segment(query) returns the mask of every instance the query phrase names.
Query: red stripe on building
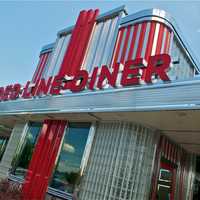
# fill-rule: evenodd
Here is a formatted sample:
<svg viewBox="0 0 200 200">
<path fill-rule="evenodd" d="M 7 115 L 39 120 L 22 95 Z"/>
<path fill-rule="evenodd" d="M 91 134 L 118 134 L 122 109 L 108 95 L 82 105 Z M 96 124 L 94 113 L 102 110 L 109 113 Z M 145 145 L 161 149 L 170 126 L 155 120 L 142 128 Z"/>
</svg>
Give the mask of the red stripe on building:
<svg viewBox="0 0 200 200">
<path fill-rule="evenodd" d="M 137 25 L 134 25 L 134 32 L 132 38 L 130 47 L 128 56 L 128 60 L 132 59 L 132 57 L 135 46 L 136 37 L 138 32 L 138 28 L 139 24 L 135 24 Z"/>
<path fill-rule="evenodd" d="M 37 80 L 36 81 L 40 80 L 42 76 L 43 70 L 44 72 L 45 66 L 46 66 L 49 55 L 50 54 L 46 54 L 43 62 L 41 66 L 41 69 L 39 73 L 38 74 Z"/>
<path fill-rule="evenodd" d="M 35 75 L 33 79 L 33 83 L 35 83 L 38 78 L 38 75 L 41 69 L 41 67 L 44 61 L 45 55 L 46 54 L 42 54 L 40 57 L 39 64 L 35 72 Z"/>
<path fill-rule="evenodd" d="M 141 56 L 142 49 L 144 44 L 144 39 L 146 32 L 147 22 L 143 22 L 141 28 L 139 40 L 137 49 L 136 54 L 136 58 L 140 58 Z"/>
<path fill-rule="evenodd" d="M 33 82 L 34 82 L 38 72 L 40 66 L 42 61 L 42 55 L 39 56 L 39 61 L 36 69 L 33 76 L 32 81 Z"/>
<path fill-rule="evenodd" d="M 119 30 L 117 42 L 115 46 L 115 51 L 114 55 L 113 64 L 117 62 L 118 58 L 121 45 L 123 36 L 125 29 L 126 28 L 122 28 Z"/>
<path fill-rule="evenodd" d="M 120 61 L 122 63 L 124 63 L 125 59 L 126 52 L 128 51 L 127 48 L 130 35 L 131 27 L 132 26 L 128 26 L 126 34 L 125 42 L 124 42 L 122 54 Z"/>
<path fill-rule="evenodd" d="M 170 45 L 170 33 L 168 29 L 166 31 L 166 36 L 164 46 L 164 53 L 168 53 Z"/>
<path fill-rule="evenodd" d="M 145 60 L 148 61 L 149 57 L 150 55 L 151 57 L 152 48 L 154 39 L 156 24 L 156 22 L 151 22 L 149 34 L 146 48 L 145 55 Z"/>
<path fill-rule="evenodd" d="M 69 73 L 70 70 L 71 60 L 72 57 L 75 49 L 76 48 L 76 44 L 78 36 L 80 29 L 80 27 L 83 19 L 84 21 L 86 16 L 86 11 L 84 10 L 82 11 L 81 11 L 78 18 L 75 26 L 72 33 L 71 39 L 70 39 L 68 47 L 63 59 L 59 73 L 62 76 Z"/>
<path fill-rule="evenodd" d="M 80 13 L 74 29 L 72 33 L 71 39 L 70 41 L 61 66 L 59 73 L 60 76 L 69 75 L 74 75 L 80 68 L 81 70 L 81 65 L 85 56 L 85 55 L 93 29 L 96 23 L 96 17 L 98 16 L 99 10 L 91 10 L 87 11 L 81 11 Z"/>
<path fill-rule="evenodd" d="M 42 129 L 37 143 L 34 150 L 32 157 L 26 176 L 23 186 L 22 190 L 23 200 L 43 200 L 48 186 L 49 179 L 52 173 L 54 166 L 55 162 L 63 135 L 66 124 L 66 121 L 54 120 L 45 120 L 44 124 Z"/>
<path fill-rule="evenodd" d="M 155 54 L 160 54 L 161 52 L 162 45 L 164 33 L 164 25 L 161 23 L 160 25 L 158 37 L 157 41 L 156 50 Z"/>
<path fill-rule="evenodd" d="M 96 18 L 98 15 L 99 11 L 97 10 L 95 11 L 89 10 L 87 14 L 86 21 L 85 27 L 84 25 L 82 28 L 82 30 L 80 36 L 80 42 L 74 58 L 73 61 L 75 63 L 73 63 L 72 74 L 75 74 L 78 69 L 80 69 L 81 66 L 84 58 L 85 57 L 85 53 L 87 49 L 89 41 L 96 23 Z"/>
</svg>

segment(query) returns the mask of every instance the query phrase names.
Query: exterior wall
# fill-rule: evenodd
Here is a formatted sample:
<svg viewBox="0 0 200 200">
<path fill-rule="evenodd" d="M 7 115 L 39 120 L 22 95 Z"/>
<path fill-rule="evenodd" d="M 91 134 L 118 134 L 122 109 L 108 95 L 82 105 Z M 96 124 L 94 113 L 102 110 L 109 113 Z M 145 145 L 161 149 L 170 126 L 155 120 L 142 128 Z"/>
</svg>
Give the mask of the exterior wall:
<svg viewBox="0 0 200 200">
<path fill-rule="evenodd" d="M 47 69 L 49 65 L 49 62 L 51 58 L 52 53 L 51 50 L 50 51 L 44 52 L 41 53 L 39 59 L 38 65 L 35 71 L 33 76 L 32 81 L 34 83 L 38 82 L 41 78 L 45 78 L 45 74 Z"/>
<path fill-rule="evenodd" d="M 174 61 L 174 63 L 171 67 L 168 73 L 172 80 L 182 80 L 194 77 L 196 71 L 192 65 L 192 64 L 188 58 L 185 51 L 181 48 L 180 44 L 177 39 L 177 37 L 174 37 L 172 43 L 171 51 L 170 54 L 172 58 L 172 61 Z"/>
<path fill-rule="evenodd" d="M 195 155 L 186 151 L 180 146 L 174 143 L 166 137 L 162 136 L 160 139 L 156 152 L 155 161 L 152 179 L 151 188 L 151 199 L 153 200 L 156 198 L 158 182 L 159 177 L 160 167 L 161 160 L 165 159 L 165 160 L 173 165 L 176 172 L 174 177 L 172 178 L 175 179 L 175 180 L 173 184 L 174 194 L 174 199 L 192 200 L 193 190 L 195 171 L 195 163 L 196 165 Z"/>
<path fill-rule="evenodd" d="M 8 176 L 8 174 L 11 168 L 11 164 L 13 160 L 14 156 L 16 153 L 18 145 L 20 141 L 23 137 L 23 133 L 25 132 L 27 127 L 26 123 L 18 123 L 20 124 L 16 124 L 12 132 L 4 154 L 0 164 L 0 178 L 7 178 Z"/>
<path fill-rule="evenodd" d="M 80 186 L 80 193 L 79 200 L 100 200 L 107 199 L 111 200 L 124 199 L 135 199 L 142 200 L 149 199 L 152 167 L 153 165 L 154 155 L 157 139 L 156 134 L 150 129 L 132 123 L 120 122 L 116 122 L 112 123 L 100 123 L 98 124 L 92 149 L 87 168 Z"/>
</svg>

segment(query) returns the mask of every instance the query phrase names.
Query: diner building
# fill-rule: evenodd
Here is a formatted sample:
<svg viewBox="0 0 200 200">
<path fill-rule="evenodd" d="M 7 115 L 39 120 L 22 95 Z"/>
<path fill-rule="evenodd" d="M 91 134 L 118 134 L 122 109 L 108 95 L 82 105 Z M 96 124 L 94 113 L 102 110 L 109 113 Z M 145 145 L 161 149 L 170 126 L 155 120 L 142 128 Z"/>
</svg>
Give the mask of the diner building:
<svg viewBox="0 0 200 200">
<path fill-rule="evenodd" d="M 185 40 L 174 19 L 165 11 L 158 9 L 150 9 L 128 14 L 124 6 L 102 13 L 97 10 L 84 10 L 80 12 L 75 25 L 60 30 L 52 43 L 44 46 L 40 52 L 38 64 L 31 80 L 27 80 L 27 84 L 13 83 L 4 87 L 0 87 L 0 179 L 7 179 L 13 183 L 22 185 L 23 200 L 58 200 L 63 199 L 74 200 L 200 200 L 200 65 Z"/>
</svg>

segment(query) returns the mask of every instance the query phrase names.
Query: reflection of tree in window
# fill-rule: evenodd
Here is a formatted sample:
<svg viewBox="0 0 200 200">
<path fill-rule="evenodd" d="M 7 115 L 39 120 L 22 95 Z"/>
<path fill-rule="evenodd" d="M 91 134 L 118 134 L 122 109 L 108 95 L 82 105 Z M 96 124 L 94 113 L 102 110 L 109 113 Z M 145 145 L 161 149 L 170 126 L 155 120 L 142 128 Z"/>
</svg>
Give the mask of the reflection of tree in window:
<svg viewBox="0 0 200 200">
<path fill-rule="evenodd" d="M 68 130 L 64 138 L 64 139 L 61 151 L 59 157 L 54 175 L 52 180 L 51 187 L 70 193 L 74 193 L 73 192 L 75 188 L 79 183 L 81 174 L 80 175 L 81 168 L 81 164 L 89 132 L 90 124 L 86 123 L 70 123 L 69 126 Z"/>
<path fill-rule="evenodd" d="M 29 128 L 24 139 L 24 141 L 22 141 L 22 147 L 20 147 L 20 150 L 18 154 L 16 154 L 12 164 L 13 168 L 13 173 L 16 175 L 24 177 L 26 171 L 28 167 L 30 160 L 31 160 L 33 151 L 39 134 L 41 129 L 42 125 L 41 123 L 30 123 L 29 126 Z"/>
</svg>

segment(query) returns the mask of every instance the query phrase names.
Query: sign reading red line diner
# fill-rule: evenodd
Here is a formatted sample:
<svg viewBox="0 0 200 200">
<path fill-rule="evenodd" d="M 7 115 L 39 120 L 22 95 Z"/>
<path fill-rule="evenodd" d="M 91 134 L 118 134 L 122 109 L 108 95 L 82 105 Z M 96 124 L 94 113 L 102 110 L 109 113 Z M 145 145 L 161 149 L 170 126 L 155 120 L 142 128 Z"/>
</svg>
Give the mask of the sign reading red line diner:
<svg viewBox="0 0 200 200">
<path fill-rule="evenodd" d="M 152 84 L 152 76 L 154 75 L 161 80 L 165 82 L 170 80 L 167 74 L 167 71 L 169 68 L 171 60 L 170 56 L 167 54 L 159 54 L 161 55 L 149 56 L 148 64 L 143 58 L 138 58 L 131 60 L 126 61 L 124 65 L 120 63 L 114 63 L 112 67 L 108 67 L 104 65 L 100 68 L 96 66 L 90 74 L 85 70 L 78 70 L 74 76 L 65 76 L 57 75 L 53 77 L 50 77 L 46 80 L 42 79 L 33 84 L 31 81 L 27 81 L 25 87 L 18 83 L 12 84 L 5 87 L 0 87 L 0 101 L 17 100 L 15 99 L 21 98 L 25 99 L 39 96 L 52 95 L 58 95 L 62 93 L 62 91 L 69 90 L 73 92 L 79 92 L 87 89 L 91 90 L 100 89 L 100 90 L 105 88 L 105 84 L 115 88 L 119 86 L 123 87 L 130 86 L 139 85 L 142 81 L 147 84 Z"/>
</svg>

